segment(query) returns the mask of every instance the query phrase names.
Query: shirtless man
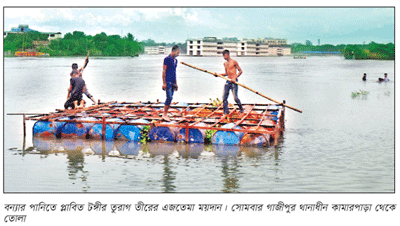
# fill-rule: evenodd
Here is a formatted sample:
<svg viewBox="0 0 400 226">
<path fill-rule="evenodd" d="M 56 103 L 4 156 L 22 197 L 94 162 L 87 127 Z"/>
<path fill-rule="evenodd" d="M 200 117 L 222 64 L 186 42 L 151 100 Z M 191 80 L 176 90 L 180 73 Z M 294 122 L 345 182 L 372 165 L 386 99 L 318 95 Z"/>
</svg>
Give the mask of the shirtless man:
<svg viewBox="0 0 400 226">
<path fill-rule="evenodd" d="M 238 97 L 238 86 L 237 84 L 232 82 L 232 81 L 236 82 L 237 82 L 237 78 L 242 74 L 242 70 L 239 66 L 237 61 L 230 58 L 230 54 L 228 49 L 223 51 L 223 56 L 226 61 L 224 64 L 225 69 L 225 73 L 224 73 L 220 75 L 227 76 L 231 81 L 226 82 L 225 87 L 224 85 L 223 102 L 224 114 L 229 114 L 228 103 L 229 90 L 232 90 L 235 102 L 237 103 L 242 114 L 243 112 L 243 108 L 241 104 L 240 100 Z"/>
</svg>

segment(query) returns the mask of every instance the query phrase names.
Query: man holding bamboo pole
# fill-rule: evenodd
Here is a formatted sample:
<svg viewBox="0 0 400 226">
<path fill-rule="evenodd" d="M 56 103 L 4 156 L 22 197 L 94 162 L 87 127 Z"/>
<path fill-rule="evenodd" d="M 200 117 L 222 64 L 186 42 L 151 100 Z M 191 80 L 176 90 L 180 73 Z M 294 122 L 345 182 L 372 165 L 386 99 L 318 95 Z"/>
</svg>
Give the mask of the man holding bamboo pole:
<svg viewBox="0 0 400 226">
<path fill-rule="evenodd" d="M 238 105 L 241 112 L 242 114 L 243 112 L 243 108 L 241 104 L 240 100 L 238 97 L 238 85 L 234 82 L 237 82 L 237 78 L 241 75 L 243 71 L 242 70 L 238 64 L 238 62 L 230 57 L 230 53 L 229 50 L 224 50 L 223 53 L 223 58 L 227 61 L 223 63 L 225 68 L 225 73 L 221 74 L 223 76 L 228 76 L 228 77 L 231 81 L 228 80 L 225 84 L 224 89 L 223 98 L 223 102 L 224 114 L 229 114 L 228 102 L 227 100 L 229 95 L 229 91 L 232 90 L 233 96 L 235 101 Z"/>
</svg>

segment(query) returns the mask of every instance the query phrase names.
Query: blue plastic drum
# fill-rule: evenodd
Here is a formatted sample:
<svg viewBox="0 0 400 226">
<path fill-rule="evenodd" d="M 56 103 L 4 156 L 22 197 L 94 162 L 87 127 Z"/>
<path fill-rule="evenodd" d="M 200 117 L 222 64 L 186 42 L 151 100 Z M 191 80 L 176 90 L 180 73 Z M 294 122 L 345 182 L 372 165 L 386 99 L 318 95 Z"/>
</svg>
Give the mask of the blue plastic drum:
<svg viewBox="0 0 400 226">
<path fill-rule="evenodd" d="M 179 130 L 179 127 L 165 127 L 161 125 L 172 125 L 176 123 L 177 122 L 171 121 L 173 122 L 167 122 L 163 123 L 162 122 L 160 126 L 154 127 L 149 131 L 149 138 L 154 141 L 167 141 L 171 142 L 175 141 L 175 139 L 176 135 Z"/>
<path fill-rule="evenodd" d="M 188 143 L 204 143 L 205 135 L 205 129 L 201 129 L 191 128 L 189 130 L 188 139 Z M 177 142 L 186 142 L 186 128 L 181 128 L 183 129 L 180 129 L 177 135 L 177 139 L 176 137 Z M 204 123 L 197 123 L 199 124 L 195 124 L 195 126 L 203 127 L 207 127 L 208 126 Z"/>
<path fill-rule="evenodd" d="M 105 139 L 107 140 L 111 140 L 115 138 L 115 133 L 120 126 L 122 124 L 112 124 L 112 122 L 124 122 L 124 120 L 118 118 L 114 118 L 112 119 L 108 119 L 106 120 L 107 124 L 105 126 Z M 103 127 L 102 123 L 96 123 L 90 128 L 89 133 L 89 137 L 95 139 L 102 139 L 103 135 Z"/>
<path fill-rule="evenodd" d="M 62 127 L 60 132 L 61 136 L 61 138 L 87 138 L 88 133 L 90 128 L 91 128 L 94 123 L 82 123 L 78 121 L 99 121 L 95 118 L 91 117 L 84 117 L 82 118 L 77 119 L 77 122 L 73 122 L 65 123 Z"/>
<path fill-rule="evenodd" d="M 115 133 L 115 138 L 119 140 L 119 139 L 123 140 L 134 141 L 140 141 L 141 137 L 141 130 L 143 129 L 143 125 L 122 125 L 120 126 L 119 126 Z M 149 121 L 148 121 L 144 119 L 138 119 L 136 120 L 132 120 L 128 122 L 133 123 L 144 123 L 149 124 Z"/>
<path fill-rule="evenodd" d="M 223 131 L 218 131 L 213 135 L 212 139 L 212 143 L 215 144 L 234 145 L 238 145 L 244 134 L 243 132 Z M 239 126 L 235 126 L 235 124 L 233 123 L 228 123 L 230 124 L 226 124 L 220 128 L 235 129 L 243 129 Z"/>
<path fill-rule="evenodd" d="M 53 121 L 54 122 L 46 121 L 38 121 L 34 124 L 33 129 L 33 137 L 37 137 L 48 138 L 57 137 L 59 134 L 63 125 L 65 124 L 65 122 L 61 122 Z M 69 118 L 68 117 L 64 117 L 62 118 L 58 118 L 64 120 L 69 120 Z"/>
</svg>

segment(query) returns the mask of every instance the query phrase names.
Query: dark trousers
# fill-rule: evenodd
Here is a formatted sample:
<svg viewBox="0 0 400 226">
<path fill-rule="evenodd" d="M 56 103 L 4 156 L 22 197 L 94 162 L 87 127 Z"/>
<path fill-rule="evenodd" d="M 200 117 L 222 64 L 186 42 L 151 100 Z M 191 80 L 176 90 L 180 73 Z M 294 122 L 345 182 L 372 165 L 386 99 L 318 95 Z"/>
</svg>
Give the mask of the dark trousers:
<svg viewBox="0 0 400 226">
<path fill-rule="evenodd" d="M 175 83 L 173 83 L 167 82 L 166 94 L 166 98 L 165 105 L 171 106 L 170 105 L 172 101 L 175 87 Z"/>
<path fill-rule="evenodd" d="M 228 103 L 227 99 L 228 99 L 230 89 L 231 90 L 235 101 L 238 105 L 241 112 L 243 112 L 243 109 L 239 98 L 238 97 L 238 85 L 229 81 L 227 81 L 224 87 L 223 100 L 224 115 L 225 114 L 229 114 Z"/>
<path fill-rule="evenodd" d="M 82 97 L 78 98 L 80 97 L 77 98 L 71 97 L 65 102 L 64 107 L 66 109 L 68 109 L 70 106 L 73 110 L 75 107 L 75 106 L 73 102 L 76 101 L 78 101 L 78 105 L 79 105 L 81 100 L 82 100 Z"/>
</svg>

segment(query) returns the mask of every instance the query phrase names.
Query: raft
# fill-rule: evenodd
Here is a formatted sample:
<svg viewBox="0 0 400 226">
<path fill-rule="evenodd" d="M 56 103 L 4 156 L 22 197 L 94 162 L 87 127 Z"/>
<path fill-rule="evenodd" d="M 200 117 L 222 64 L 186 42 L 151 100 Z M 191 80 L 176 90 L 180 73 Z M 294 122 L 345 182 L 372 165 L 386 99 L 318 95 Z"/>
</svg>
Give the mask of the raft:
<svg viewBox="0 0 400 226">
<path fill-rule="evenodd" d="M 194 103 L 176 102 L 171 104 L 168 114 L 172 121 L 167 122 L 162 119 L 164 103 L 160 102 L 119 102 L 114 101 L 83 108 L 70 110 L 58 109 L 54 112 L 26 117 L 25 120 L 35 120 L 36 122 L 33 127 L 33 137 L 54 137 L 65 139 L 114 140 L 120 140 L 122 144 L 115 148 L 120 154 L 135 155 L 129 148 L 136 148 L 136 142 L 141 140 L 144 126 L 149 127 L 148 136 L 151 142 L 174 142 L 194 144 L 201 144 L 211 141 L 206 136 L 206 131 L 212 131 L 211 143 L 215 145 L 243 145 L 264 146 L 277 145 L 284 128 L 285 114 L 285 106 L 281 104 L 259 104 L 255 103 L 243 104 L 244 112 L 240 112 L 237 105 L 229 103 L 229 114 L 224 116 L 222 104 L 214 103 Z M 95 150 L 96 154 L 101 150 Z"/>
</svg>

